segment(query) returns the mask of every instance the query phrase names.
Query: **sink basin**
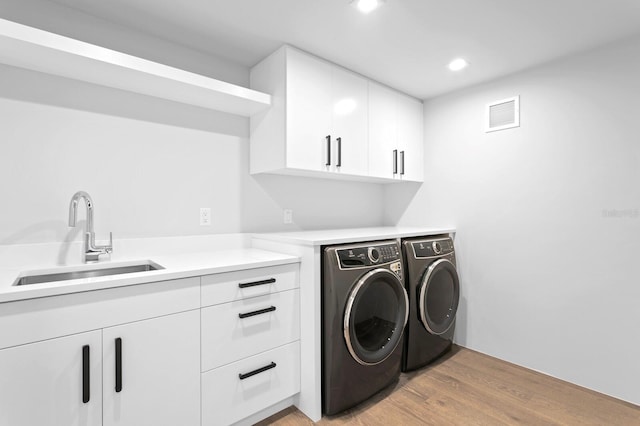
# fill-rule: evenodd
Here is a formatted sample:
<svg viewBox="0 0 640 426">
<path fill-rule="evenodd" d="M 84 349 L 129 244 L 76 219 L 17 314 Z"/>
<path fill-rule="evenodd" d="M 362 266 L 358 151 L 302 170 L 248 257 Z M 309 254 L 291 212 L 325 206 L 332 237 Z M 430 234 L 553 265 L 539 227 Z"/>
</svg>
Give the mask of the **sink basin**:
<svg viewBox="0 0 640 426">
<path fill-rule="evenodd" d="M 136 263 L 122 264 L 116 266 L 105 264 L 74 270 L 70 270 L 62 272 L 38 271 L 31 272 L 21 276 L 12 285 L 19 286 L 69 280 L 97 277 L 143 272 L 149 272 L 164 269 L 163 267 L 151 261 L 145 261 Z"/>
</svg>

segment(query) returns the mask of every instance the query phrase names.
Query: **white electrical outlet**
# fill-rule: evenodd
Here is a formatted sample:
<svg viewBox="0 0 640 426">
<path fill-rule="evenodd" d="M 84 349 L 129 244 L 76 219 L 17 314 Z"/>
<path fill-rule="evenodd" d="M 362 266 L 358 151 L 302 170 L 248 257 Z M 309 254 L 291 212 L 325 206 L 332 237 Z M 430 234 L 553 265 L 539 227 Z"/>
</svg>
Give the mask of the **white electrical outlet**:
<svg viewBox="0 0 640 426">
<path fill-rule="evenodd" d="M 293 222 L 293 210 L 289 209 L 284 209 L 283 212 L 283 223 L 286 224 L 292 224 Z"/>
<path fill-rule="evenodd" d="M 210 226 L 211 224 L 211 208 L 200 208 L 200 225 L 203 226 Z"/>
</svg>

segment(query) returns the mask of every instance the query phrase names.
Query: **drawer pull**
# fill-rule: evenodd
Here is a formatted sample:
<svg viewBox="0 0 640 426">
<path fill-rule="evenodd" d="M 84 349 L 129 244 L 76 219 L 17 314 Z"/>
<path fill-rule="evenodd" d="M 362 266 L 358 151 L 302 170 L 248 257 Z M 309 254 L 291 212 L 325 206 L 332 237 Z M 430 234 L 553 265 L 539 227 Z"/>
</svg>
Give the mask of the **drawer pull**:
<svg viewBox="0 0 640 426">
<path fill-rule="evenodd" d="M 238 315 L 241 319 L 258 315 L 266 313 L 276 311 L 276 306 L 272 306 L 267 308 L 246 313 L 239 313 Z"/>
<path fill-rule="evenodd" d="M 116 338 L 115 341 L 115 391 L 118 393 L 122 391 L 122 338 Z"/>
<path fill-rule="evenodd" d="M 272 278 L 268 279 L 259 281 L 244 283 L 240 283 L 238 284 L 239 288 L 244 288 L 262 285 L 271 284 L 276 282 L 276 278 Z"/>
<path fill-rule="evenodd" d="M 85 344 L 82 348 L 82 402 L 86 404 L 90 401 L 90 346 Z"/>
<path fill-rule="evenodd" d="M 240 380 L 244 380 L 245 379 L 263 372 L 272 369 L 276 367 L 276 363 L 272 362 L 268 365 L 260 368 L 244 374 L 241 373 L 238 375 Z"/>
</svg>

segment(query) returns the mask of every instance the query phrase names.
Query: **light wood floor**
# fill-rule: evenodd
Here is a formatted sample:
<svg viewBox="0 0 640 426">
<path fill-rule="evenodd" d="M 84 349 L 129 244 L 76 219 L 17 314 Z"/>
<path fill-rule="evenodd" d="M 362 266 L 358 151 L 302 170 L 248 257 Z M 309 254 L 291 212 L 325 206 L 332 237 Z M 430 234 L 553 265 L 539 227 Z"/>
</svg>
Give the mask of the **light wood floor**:
<svg viewBox="0 0 640 426">
<path fill-rule="evenodd" d="M 415 372 L 403 374 L 397 383 L 358 406 L 338 416 L 324 417 L 317 425 L 364 425 L 368 426 L 423 425 L 595 425 L 640 426 L 640 407 L 574 385 L 455 345 L 450 354 L 434 364 Z M 260 426 L 273 425 L 282 426 L 315 424 L 293 406 L 259 423 Z"/>
</svg>

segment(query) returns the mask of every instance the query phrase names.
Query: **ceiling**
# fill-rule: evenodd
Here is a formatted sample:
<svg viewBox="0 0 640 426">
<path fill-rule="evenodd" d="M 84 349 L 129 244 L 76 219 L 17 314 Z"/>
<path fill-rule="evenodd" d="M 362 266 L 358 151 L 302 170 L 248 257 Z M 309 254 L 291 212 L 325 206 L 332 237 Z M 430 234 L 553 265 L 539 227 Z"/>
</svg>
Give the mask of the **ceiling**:
<svg viewBox="0 0 640 426">
<path fill-rule="evenodd" d="M 346 0 L 53 0 L 60 3 L 125 26 L 251 67 L 284 43 L 288 43 L 419 98 L 424 99 L 511 73 L 567 55 L 640 33 L 640 0 L 389 0 L 380 8 L 365 16 Z M 452 73 L 446 65 L 457 56 L 465 57 L 472 64 L 462 72 Z"/>
</svg>

